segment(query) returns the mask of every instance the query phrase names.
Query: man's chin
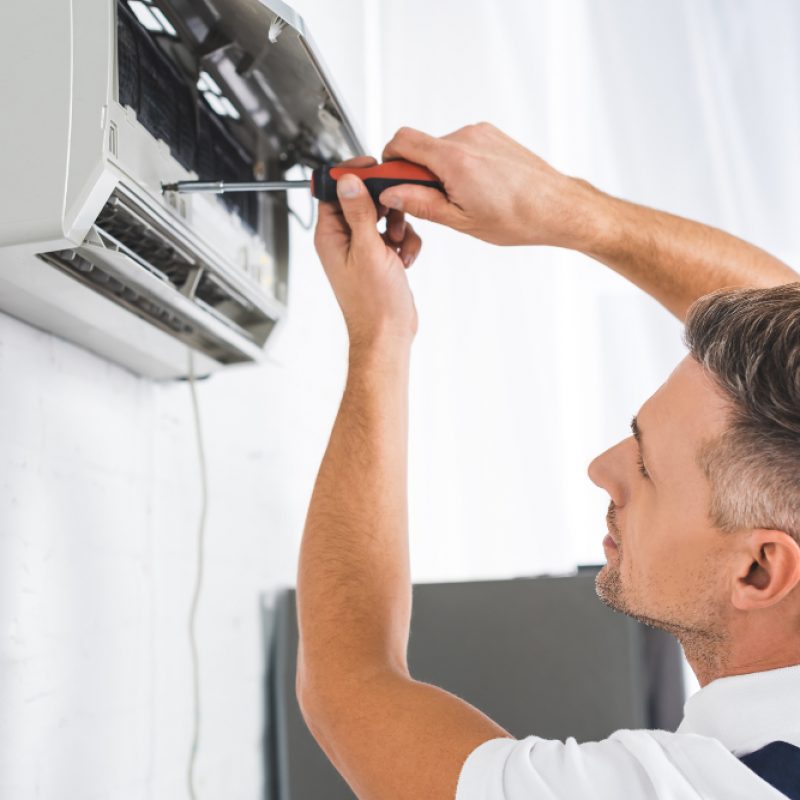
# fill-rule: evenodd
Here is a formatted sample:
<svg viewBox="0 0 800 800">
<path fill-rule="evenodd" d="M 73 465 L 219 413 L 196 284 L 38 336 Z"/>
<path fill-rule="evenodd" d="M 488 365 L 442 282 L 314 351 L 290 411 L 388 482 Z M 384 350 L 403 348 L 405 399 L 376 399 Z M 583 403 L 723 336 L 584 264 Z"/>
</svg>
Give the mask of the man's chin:
<svg viewBox="0 0 800 800">
<path fill-rule="evenodd" d="M 615 565 L 607 564 L 598 573 L 595 580 L 596 593 L 601 601 L 612 610 L 622 613 L 647 626 L 664 630 L 682 640 L 689 633 L 697 633 L 697 630 L 683 624 L 647 614 L 642 610 L 638 610 L 625 594 L 620 573 Z"/>
<path fill-rule="evenodd" d="M 623 591 L 621 577 L 618 569 L 610 564 L 607 563 L 598 573 L 595 580 L 595 586 L 597 595 L 602 602 L 614 610 L 627 613 L 626 606 L 623 599 Z"/>
</svg>

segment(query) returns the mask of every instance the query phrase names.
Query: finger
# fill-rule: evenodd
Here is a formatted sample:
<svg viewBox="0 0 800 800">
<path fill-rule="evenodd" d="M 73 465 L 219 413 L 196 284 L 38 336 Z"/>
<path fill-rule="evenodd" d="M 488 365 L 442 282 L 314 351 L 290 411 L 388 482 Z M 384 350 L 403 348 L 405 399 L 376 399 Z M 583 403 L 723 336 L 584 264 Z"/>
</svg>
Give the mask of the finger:
<svg viewBox="0 0 800 800">
<path fill-rule="evenodd" d="M 398 244 L 402 243 L 406 232 L 406 224 L 404 214 L 400 211 L 392 210 L 388 210 L 386 230 L 389 236 L 390 240 Z"/>
<path fill-rule="evenodd" d="M 370 156 L 356 156 L 337 165 L 339 167 L 347 167 L 358 168 L 369 167 L 377 164 L 377 160 Z"/>
<path fill-rule="evenodd" d="M 357 248 L 367 246 L 373 241 L 380 238 L 377 229 L 377 211 L 375 205 L 364 184 L 359 178 L 351 174 L 346 174 L 337 180 L 337 193 L 344 217 L 350 229 L 352 245 Z"/>
<path fill-rule="evenodd" d="M 404 212 L 418 218 L 429 220 L 452 227 L 456 227 L 458 220 L 458 208 L 448 200 L 445 194 L 436 189 L 408 184 L 393 186 L 385 191 L 380 195 L 380 202 L 392 210 Z"/>
<path fill-rule="evenodd" d="M 316 237 L 323 236 L 333 233 L 337 234 L 342 232 L 349 233 L 348 228 L 340 207 L 336 203 L 328 202 L 319 202 L 318 209 L 316 231 Z"/>
<path fill-rule="evenodd" d="M 464 126 L 456 130 L 441 137 L 442 139 L 447 141 L 462 142 L 470 137 L 470 131 L 473 126 Z"/>
<path fill-rule="evenodd" d="M 412 265 L 420 253 L 422 246 L 422 241 L 418 234 L 413 229 L 411 225 L 406 225 L 406 232 L 398 253 L 405 267 L 408 268 Z"/>
<path fill-rule="evenodd" d="M 442 137 L 443 141 L 466 142 L 477 144 L 485 144 L 491 138 L 497 138 L 501 132 L 495 127 L 487 122 L 478 122 L 478 123 L 467 125 Z"/>
<path fill-rule="evenodd" d="M 411 128 L 404 127 L 400 129 L 386 146 L 383 152 L 383 160 L 402 158 L 429 167 L 435 174 L 440 174 L 436 169 L 442 153 L 443 146 L 441 141 L 437 138 Z"/>
<path fill-rule="evenodd" d="M 346 247 L 350 237 L 350 231 L 339 206 L 335 203 L 324 202 L 319 203 L 317 221 L 314 238 L 314 243 L 318 252 L 326 251 L 332 248 Z"/>
<path fill-rule="evenodd" d="M 422 241 L 418 234 L 408 225 L 407 230 L 402 242 L 398 244 L 389 238 L 388 233 L 384 233 L 381 237 L 388 248 L 392 250 L 401 260 L 406 268 L 410 267 L 419 254 L 422 246 Z"/>
</svg>

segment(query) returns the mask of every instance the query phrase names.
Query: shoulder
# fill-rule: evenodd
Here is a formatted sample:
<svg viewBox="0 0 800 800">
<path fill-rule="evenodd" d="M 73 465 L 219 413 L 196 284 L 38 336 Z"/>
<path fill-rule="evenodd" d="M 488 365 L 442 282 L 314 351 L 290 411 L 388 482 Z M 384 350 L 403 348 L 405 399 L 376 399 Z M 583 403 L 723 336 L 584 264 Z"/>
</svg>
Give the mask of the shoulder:
<svg viewBox="0 0 800 800">
<path fill-rule="evenodd" d="M 671 797 L 692 800 L 713 796 L 744 797 L 741 793 L 744 784 L 754 800 L 759 797 L 760 781 L 715 739 L 696 735 L 644 730 L 621 730 L 602 741 L 579 744 L 572 738 L 563 742 L 531 736 L 521 740 L 495 739 L 484 743 L 471 754 L 465 763 L 458 782 L 457 800 L 531 800 L 536 797 L 556 800 L 579 797 L 597 800 L 617 800 L 621 797 L 652 798 L 664 797 L 664 791 Z M 736 793 L 724 795 L 725 786 L 736 787 Z"/>
<path fill-rule="evenodd" d="M 646 798 L 651 796 L 650 785 L 646 771 L 629 752 L 627 743 L 612 737 L 603 741 L 579 744 L 572 737 L 563 742 L 531 736 L 521 740 L 497 739 L 485 743 L 475 750 L 465 762 L 458 785 L 457 800 L 482 800 L 490 798 L 513 800 L 542 797 L 588 797 L 587 787 L 595 788 L 600 784 L 608 789 L 600 797 L 617 798 L 627 796 Z M 647 732 L 624 732 L 636 735 Z"/>
</svg>

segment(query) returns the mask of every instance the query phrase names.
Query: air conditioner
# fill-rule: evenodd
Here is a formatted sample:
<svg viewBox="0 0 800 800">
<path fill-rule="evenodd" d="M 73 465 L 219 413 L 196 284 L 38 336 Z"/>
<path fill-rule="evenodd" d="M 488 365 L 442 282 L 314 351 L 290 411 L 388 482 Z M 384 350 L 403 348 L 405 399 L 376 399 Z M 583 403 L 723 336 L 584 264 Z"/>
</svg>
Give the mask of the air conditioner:
<svg viewBox="0 0 800 800">
<path fill-rule="evenodd" d="M 300 17 L 278 0 L 48 0 L 41 2 L 3 2 L 0 24 L 4 34 L 0 71 L 0 309 L 146 375 L 161 379 L 186 375 L 188 347 L 194 354 L 196 372 L 209 373 L 225 365 L 259 360 L 267 339 L 286 310 L 288 269 L 288 207 L 285 192 L 212 195 L 162 193 L 161 183 L 195 179 L 234 181 L 273 180 L 360 152 L 359 139 Z"/>
</svg>

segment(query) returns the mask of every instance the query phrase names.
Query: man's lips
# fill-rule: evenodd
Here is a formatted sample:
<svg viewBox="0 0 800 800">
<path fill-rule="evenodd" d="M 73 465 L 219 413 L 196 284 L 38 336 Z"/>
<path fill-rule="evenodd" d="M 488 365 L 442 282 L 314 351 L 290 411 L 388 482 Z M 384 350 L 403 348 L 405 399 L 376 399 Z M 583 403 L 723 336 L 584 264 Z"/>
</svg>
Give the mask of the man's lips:
<svg viewBox="0 0 800 800">
<path fill-rule="evenodd" d="M 616 519 L 616 514 L 617 508 L 613 500 L 610 502 L 606 518 L 607 528 L 607 535 L 603 541 L 604 548 L 616 551 L 620 548 L 617 537 L 619 536 L 619 530 Z"/>
<path fill-rule="evenodd" d="M 618 550 L 618 546 L 616 542 L 611 535 L 612 534 L 607 534 L 602 543 L 604 548 L 614 550 Z"/>
</svg>

